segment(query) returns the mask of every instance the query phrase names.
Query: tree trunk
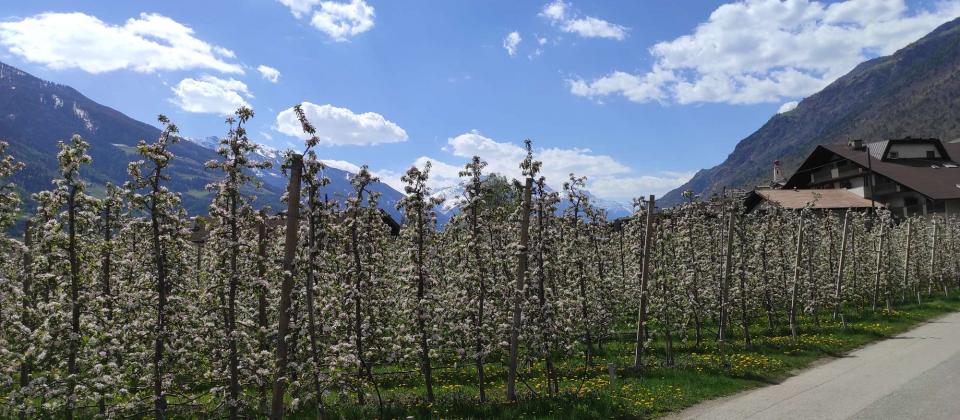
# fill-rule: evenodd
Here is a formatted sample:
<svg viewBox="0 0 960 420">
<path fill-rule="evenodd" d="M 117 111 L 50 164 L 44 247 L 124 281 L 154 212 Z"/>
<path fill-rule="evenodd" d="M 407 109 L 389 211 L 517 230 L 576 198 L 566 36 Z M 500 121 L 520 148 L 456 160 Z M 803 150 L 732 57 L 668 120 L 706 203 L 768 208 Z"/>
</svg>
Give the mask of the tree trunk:
<svg viewBox="0 0 960 420">
<path fill-rule="evenodd" d="M 239 359 L 236 335 L 236 304 L 239 282 L 239 269 L 238 265 L 239 253 L 238 200 L 238 193 L 235 189 L 230 196 L 230 218 L 229 222 L 230 234 L 230 270 L 227 325 L 227 336 L 229 355 L 229 399 L 228 403 L 230 420 L 239 418 L 240 393 L 239 376 Z M 230 173 L 230 183 L 237 189 L 236 174 Z M 234 147 L 234 157 L 240 152 Z"/>
<path fill-rule="evenodd" d="M 876 263 L 874 287 L 872 302 L 872 309 L 875 313 L 877 309 L 877 303 L 879 295 L 882 269 L 881 270 L 884 233 L 884 224 L 880 222 L 878 237 L 878 241 L 876 253 Z"/>
<path fill-rule="evenodd" d="M 839 259 L 836 277 L 835 290 L 835 305 L 832 317 L 834 321 L 838 318 L 839 314 L 842 310 L 842 282 L 846 259 L 847 236 L 849 221 L 849 211 L 847 211 L 844 216 L 841 238 Z"/>
<path fill-rule="evenodd" d="M 903 273 L 902 277 L 903 287 L 906 288 L 910 284 L 909 279 L 909 271 L 911 255 L 912 226 L 912 219 L 908 219 L 907 223 L 906 244 L 905 243 Z M 914 285 L 918 304 L 920 303 L 920 295 L 919 288 Z"/>
<path fill-rule="evenodd" d="M 308 332 L 311 355 L 315 368 L 313 375 L 314 386 L 317 400 L 318 411 L 323 412 L 322 389 L 319 373 L 321 362 L 317 345 L 317 325 L 315 311 L 315 298 L 314 294 L 315 278 L 315 263 L 320 251 L 317 241 L 317 211 L 316 206 L 317 200 L 316 196 L 317 192 L 316 186 L 310 185 L 308 192 L 309 213 L 308 218 L 308 247 L 309 259 L 306 265 L 306 293 Z M 309 184 L 315 180 L 309 180 Z"/>
<path fill-rule="evenodd" d="M 287 378 L 286 371 L 288 356 L 288 346 L 286 340 L 290 322 L 290 311 L 294 279 L 293 272 L 293 264 L 298 243 L 300 187 L 303 166 L 302 155 L 294 154 L 291 159 L 291 176 L 288 186 L 287 213 L 283 267 L 284 271 L 278 313 L 278 331 L 276 353 L 276 372 L 272 395 L 271 420 L 282 420 L 284 413 L 284 398 Z"/>
<path fill-rule="evenodd" d="M 23 294 L 22 305 L 22 317 L 24 326 L 28 329 L 29 335 L 32 335 L 34 327 L 31 308 L 35 306 L 32 290 L 32 233 L 32 222 L 28 219 L 25 224 L 24 235 L 24 245 L 22 283 Z M 20 367 L 19 383 L 21 391 L 26 389 L 30 384 L 30 376 L 32 372 L 32 357 L 24 351 L 25 355 Z M 27 420 L 27 415 L 25 409 L 28 402 L 24 397 L 18 416 L 19 420 Z M 29 343 L 24 343 L 24 350 L 29 346 Z"/>
<path fill-rule="evenodd" d="M 428 332 L 426 326 L 426 320 L 427 314 L 424 313 L 423 306 L 423 302 L 426 296 L 426 292 L 427 282 L 425 270 L 425 248 L 425 227 L 424 212 L 422 208 L 418 209 L 416 225 L 417 227 L 417 268 L 418 277 L 417 286 L 417 295 L 418 299 L 417 308 L 417 325 L 419 333 L 420 357 L 421 370 L 424 378 L 426 393 L 426 399 L 428 403 L 434 402 L 434 394 L 431 362 L 429 352 Z"/>
<path fill-rule="evenodd" d="M 537 250 L 538 278 L 538 300 L 540 313 L 543 314 L 546 304 L 546 297 L 545 293 L 546 281 L 546 271 L 544 257 L 544 247 L 546 242 L 544 228 L 544 218 L 547 217 L 542 200 L 542 193 L 538 201 L 537 220 L 538 224 L 537 228 L 539 244 Z M 551 395 L 555 395 L 558 391 L 558 386 L 554 372 L 552 360 L 550 341 L 550 337 L 545 335 L 546 339 L 544 344 L 545 348 L 544 353 L 548 390 Z"/>
<path fill-rule="evenodd" d="M 102 251 L 102 275 L 101 282 L 102 292 L 107 312 L 106 316 L 108 321 L 107 328 L 112 328 L 113 312 L 113 299 L 111 289 L 112 264 L 111 260 L 112 250 L 111 206 L 109 201 L 105 204 L 104 215 L 104 243 Z M 108 363 L 111 355 L 110 344 L 110 340 L 105 343 L 106 348 L 102 361 L 105 367 Z M 98 410 L 101 417 L 106 414 L 105 400 L 101 396 L 98 400 Z"/>
<path fill-rule="evenodd" d="M 768 328 L 772 331 L 775 326 L 775 322 L 773 304 L 768 273 L 768 255 L 767 250 L 768 234 L 770 231 L 770 223 L 768 223 L 767 229 L 762 233 L 761 242 L 761 275 L 763 279 L 764 295 L 764 308 L 767 315 L 768 323 Z"/>
<path fill-rule="evenodd" d="M 796 247 L 796 254 L 795 258 L 793 282 L 791 289 L 791 298 L 789 312 L 789 323 L 792 339 L 794 344 L 798 344 L 797 306 L 797 299 L 798 291 L 801 275 L 801 265 L 803 246 L 803 238 L 804 228 L 803 224 L 804 220 L 802 212 L 799 219 Z"/>
<path fill-rule="evenodd" d="M 580 301 L 582 321 L 584 325 L 584 340 L 585 362 L 587 366 L 593 366 L 593 343 L 592 330 L 590 325 L 589 310 L 589 304 L 587 292 L 586 275 L 584 263 L 580 258 L 575 262 L 578 272 L 578 286 L 580 297 Z M 573 230 L 573 244 L 579 244 L 579 230 L 578 226 L 580 201 L 578 200 L 574 205 L 574 213 L 571 225 Z"/>
<path fill-rule="evenodd" d="M 258 339 L 260 343 L 260 352 L 266 352 L 270 348 L 267 339 L 268 324 L 267 313 L 267 289 L 264 284 L 266 281 L 266 216 L 265 212 L 261 211 L 258 226 L 257 267 L 257 273 L 259 281 L 257 286 L 258 304 L 257 311 L 258 331 Z M 267 386 L 265 383 L 260 386 L 260 410 L 265 413 L 268 410 L 267 403 Z"/>
<path fill-rule="evenodd" d="M 720 319 L 718 347 L 721 360 L 724 366 L 726 366 L 725 352 L 726 330 L 728 321 L 728 311 L 727 306 L 729 303 L 728 297 L 729 285 L 729 280 L 731 272 L 733 243 L 735 216 L 732 209 L 728 219 L 723 272 L 721 279 L 720 308 Z"/>
<path fill-rule="evenodd" d="M 938 284 L 942 287 L 945 297 L 949 296 L 949 294 L 946 283 L 944 283 L 942 273 L 938 272 L 936 267 L 938 247 L 937 234 L 938 236 L 938 227 L 937 220 L 935 217 L 932 221 L 933 225 L 931 250 L 930 275 L 930 283 L 932 288 L 933 278 L 936 278 Z"/>
<path fill-rule="evenodd" d="M 650 194 L 647 208 L 642 259 L 641 267 L 640 292 L 640 299 L 636 330 L 636 340 L 633 367 L 639 370 L 642 366 L 642 358 L 644 351 L 644 330 L 646 326 L 648 291 L 650 256 L 654 238 L 653 235 L 653 225 L 655 222 L 655 196 Z"/>
<path fill-rule="evenodd" d="M 166 320 L 167 288 L 166 256 L 161 241 L 160 216 L 158 208 L 157 196 L 160 192 L 160 170 L 158 166 L 152 178 L 152 195 L 150 208 L 152 237 L 154 252 L 154 260 L 157 272 L 157 287 L 158 299 L 155 332 L 153 367 L 154 373 L 154 412 L 156 420 L 162 420 L 166 418 L 167 402 L 163 387 L 163 377 L 165 373 L 163 368 L 164 348 L 167 327 Z"/>
<path fill-rule="evenodd" d="M 355 274 L 354 283 L 354 319 L 353 332 L 357 358 L 359 362 L 357 374 L 357 397 L 358 405 L 364 405 L 364 396 L 362 384 L 364 373 L 362 325 L 362 301 L 361 297 L 362 279 L 362 265 L 358 246 L 358 233 L 355 221 L 351 229 L 351 251 L 353 258 Z M 357 219 L 361 216 L 354 214 Z M 362 191 L 360 195 L 362 198 Z M 353 209 L 357 211 L 360 209 Z"/>
<path fill-rule="evenodd" d="M 529 228 L 531 205 L 532 178 L 527 178 L 524 186 L 520 231 L 519 246 L 517 260 L 516 281 L 512 325 L 510 337 L 510 343 L 509 366 L 506 391 L 506 397 L 508 401 L 516 401 L 516 383 L 519 346 L 519 332 L 521 325 L 522 305 L 524 298 L 525 283 L 528 260 L 527 249 L 529 241 Z"/>
<path fill-rule="evenodd" d="M 739 297 L 741 321 L 745 344 L 748 350 L 751 346 L 751 336 L 749 328 L 750 321 L 747 306 L 746 275 L 747 269 L 745 266 L 748 255 L 745 249 L 746 241 L 741 229 L 741 237 L 739 265 L 738 275 L 739 281 Z M 730 215 L 735 219 L 731 225 L 731 230 L 736 226 L 735 214 L 732 210 Z"/>
<path fill-rule="evenodd" d="M 485 277 L 486 275 L 484 267 L 479 244 L 475 243 L 472 247 L 474 251 L 475 262 L 478 268 L 479 280 L 478 310 L 476 324 L 475 364 L 478 376 L 478 387 L 480 402 L 486 402 L 485 383 L 485 378 L 483 362 L 483 337 L 484 307 L 486 290 Z M 472 236 L 475 241 L 479 242 L 481 236 L 479 230 L 477 209 L 472 206 L 470 215 Z"/>
</svg>

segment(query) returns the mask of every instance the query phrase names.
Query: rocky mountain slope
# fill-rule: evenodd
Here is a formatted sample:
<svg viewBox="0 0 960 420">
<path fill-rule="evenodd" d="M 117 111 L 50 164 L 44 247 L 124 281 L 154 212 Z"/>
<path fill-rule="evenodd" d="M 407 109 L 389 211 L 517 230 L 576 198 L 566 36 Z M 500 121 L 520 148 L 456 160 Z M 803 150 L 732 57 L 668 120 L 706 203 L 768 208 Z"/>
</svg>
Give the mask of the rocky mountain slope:
<svg viewBox="0 0 960 420">
<path fill-rule="evenodd" d="M 133 119 L 113 109 L 94 102 L 71 87 L 42 80 L 12 66 L 0 63 L 0 139 L 11 143 L 8 152 L 28 166 L 11 179 L 26 199 L 30 193 L 51 188 L 51 180 L 57 176 L 57 141 L 69 139 L 75 132 L 91 144 L 90 154 L 94 162 L 81 173 L 91 185 L 91 191 L 96 194 L 108 182 L 119 185 L 128 180 L 127 163 L 139 159 L 134 147 L 141 138 L 151 142 L 161 133 L 157 127 Z M 192 214 L 205 214 L 211 195 L 204 187 L 220 175 L 203 167 L 205 162 L 216 157 L 217 136 L 201 139 L 187 139 L 172 146 L 171 151 L 177 156 L 171 167 L 170 189 L 181 193 L 184 205 Z M 274 167 L 256 174 L 264 181 L 264 188 L 256 192 L 258 203 L 279 208 L 281 195 L 285 191 L 287 179 L 280 172 L 282 157 L 280 151 L 266 148 L 254 159 L 271 161 Z M 326 175 L 332 180 L 328 189 L 331 200 L 342 200 L 352 189 L 349 182 L 350 172 L 329 167 Z M 399 212 L 394 208 L 402 194 L 381 182 L 370 187 L 382 194 L 381 206 L 399 220 Z"/>
<path fill-rule="evenodd" d="M 681 191 L 691 190 L 706 197 L 718 193 L 724 188 L 750 188 L 769 181 L 773 161 L 779 159 L 788 177 L 817 144 L 844 143 L 852 139 L 871 141 L 908 136 L 946 139 L 960 138 L 960 23 L 958 19 L 943 25 L 924 37 L 892 55 L 867 61 L 819 92 L 801 101 L 794 110 L 774 116 L 758 130 L 740 142 L 724 162 L 717 166 L 699 171 L 690 181 L 664 196 L 658 203 L 674 205 L 682 201 Z"/>
<path fill-rule="evenodd" d="M 57 141 L 68 140 L 76 132 L 92 145 L 89 152 L 94 162 L 82 171 L 95 194 L 107 181 L 118 185 L 128 180 L 127 167 L 128 162 L 139 159 L 134 149 L 139 140 L 155 141 L 160 132 L 156 127 L 133 119 L 111 108 L 96 103 L 71 87 L 42 80 L 11 66 L 0 63 L 0 138 L 10 143 L 9 153 L 18 160 L 27 164 L 26 169 L 15 175 L 12 181 L 26 194 L 50 188 L 52 179 L 57 176 Z M 171 168 L 171 188 L 183 194 L 184 205 L 192 212 L 204 212 L 209 200 L 204 186 L 214 180 L 215 175 L 203 167 L 204 161 L 216 157 L 211 151 L 189 142 L 181 142 L 172 146 L 171 150 L 177 157 Z M 265 198 L 279 198 L 278 190 L 264 191 Z"/>
</svg>

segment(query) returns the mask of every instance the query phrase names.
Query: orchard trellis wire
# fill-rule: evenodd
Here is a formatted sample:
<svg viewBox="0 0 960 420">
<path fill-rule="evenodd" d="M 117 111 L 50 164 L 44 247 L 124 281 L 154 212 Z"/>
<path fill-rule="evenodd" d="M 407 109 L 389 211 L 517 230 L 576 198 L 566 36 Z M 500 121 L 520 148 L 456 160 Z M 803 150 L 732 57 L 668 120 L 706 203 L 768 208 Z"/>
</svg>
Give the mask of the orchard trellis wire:
<svg viewBox="0 0 960 420">
<path fill-rule="evenodd" d="M 328 201 L 323 166 L 313 151 L 288 156 L 292 181 L 284 214 L 255 210 L 253 170 L 266 164 L 247 159 L 254 146 L 243 128 L 253 111 L 240 109 L 208 169 L 222 173 L 222 181 L 209 186 L 214 195 L 200 235 L 167 185 L 167 165 L 175 158 L 166 147 L 177 140 L 177 128 L 162 116 L 162 137 L 136 147 L 142 159 L 130 164 L 130 181 L 93 197 L 83 179 L 89 145 L 77 136 L 59 146 L 60 173 L 50 189 L 33 195 L 37 210 L 27 216 L 22 237 L 3 236 L 0 267 L 0 415 L 26 417 L 210 415 L 235 417 L 281 416 L 286 412 L 322 413 L 330 405 L 381 405 L 403 387 L 418 400 L 433 402 L 450 392 L 434 383 L 437 372 L 456 371 L 474 403 L 562 393 L 557 364 L 567 359 L 595 365 L 595 354 L 616 339 L 632 341 L 631 349 L 620 349 L 612 369 L 642 373 L 654 364 L 673 366 L 676 341 L 716 347 L 723 364 L 727 344 L 734 338 L 749 348 L 767 332 L 783 331 L 794 342 L 802 338 L 804 325 L 844 321 L 844 313 L 882 311 L 960 289 L 960 223 L 943 215 L 896 220 L 887 212 L 829 212 L 775 209 L 747 214 L 735 199 L 711 198 L 657 211 L 653 197 L 636 201 L 634 215 L 612 222 L 591 201 L 582 178 L 544 180 L 529 141 L 520 183 L 484 171 L 486 163 L 477 156 L 464 167 L 460 213 L 440 229 L 436 221 L 437 201 L 428 187 L 430 167 L 411 168 L 403 178 L 406 196 L 398 205 L 405 218 L 399 236 L 392 237 L 368 185 L 376 180 L 365 167 L 351 180 L 354 190 L 344 204 Z M 21 201 L 9 184 L 0 195 L 0 221 L 6 231 L 20 214 Z M 0 177 L 8 177 L 23 167 L 5 153 L 0 145 Z M 545 386 L 530 385 L 535 374 Z M 308 135 L 313 128 L 300 118 Z"/>
</svg>

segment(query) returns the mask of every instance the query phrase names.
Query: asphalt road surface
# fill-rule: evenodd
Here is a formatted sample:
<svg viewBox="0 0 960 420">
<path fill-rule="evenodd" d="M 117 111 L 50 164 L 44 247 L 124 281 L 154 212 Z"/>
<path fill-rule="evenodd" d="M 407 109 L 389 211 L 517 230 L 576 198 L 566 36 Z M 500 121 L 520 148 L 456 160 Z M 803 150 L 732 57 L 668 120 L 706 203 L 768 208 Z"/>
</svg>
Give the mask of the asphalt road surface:
<svg viewBox="0 0 960 420">
<path fill-rule="evenodd" d="M 932 321 L 895 337 L 871 345 L 803 372 L 779 384 L 744 392 L 730 397 L 704 402 L 667 418 L 676 419 L 960 419 L 960 313 L 954 313 Z"/>
</svg>

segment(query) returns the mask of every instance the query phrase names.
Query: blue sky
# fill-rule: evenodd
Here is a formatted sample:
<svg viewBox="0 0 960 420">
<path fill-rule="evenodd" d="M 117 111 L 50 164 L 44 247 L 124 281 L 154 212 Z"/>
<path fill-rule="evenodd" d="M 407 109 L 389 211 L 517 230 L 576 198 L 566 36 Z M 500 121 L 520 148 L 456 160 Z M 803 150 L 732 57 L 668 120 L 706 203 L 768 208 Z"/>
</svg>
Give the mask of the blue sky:
<svg viewBox="0 0 960 420">
<path fill-rule="evenodd" d="M 0 12 L 0 59 L 43 78 L 72 86 L 91 98 L 148 123 L 160 112 L 172 117 L 185 135 L 199 137 L 224 134 L 223 113 L 245 103 L 257 112 L 249 130 L 256 141 L 279 148 L 302 144 L 289 120 L 289 107 L 303 101 L 325 140 L 318 153 L 333 164 L 347 168 L 366 163 L 386 181 L 397 185 L 399 174 L 412 164 L 433 160 L 435 188 L 456 182 L 456 170 L 475 152 L 491 162 L 491 170 L 516 173 L 518 147 L 524 138 L 533 139 L 547 175 L 558 186 L 569 171 L 588 176 L 590 189 L 598 196 L 626 203 L 635 195 L 662 194 L 685 181 L 694 171 L 720 163 L 739 141 L 793 102 L 817 91 L 863 60 L 894 51 L 960 14 L 957 1 L 850 0 L 837 2 L 759 0 L 744 2 L 694 1 L 453 1 L 293 0 L 175 1 L 52 1 L 8 2 Z"/>
</svg>

